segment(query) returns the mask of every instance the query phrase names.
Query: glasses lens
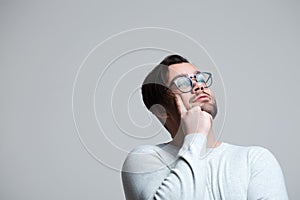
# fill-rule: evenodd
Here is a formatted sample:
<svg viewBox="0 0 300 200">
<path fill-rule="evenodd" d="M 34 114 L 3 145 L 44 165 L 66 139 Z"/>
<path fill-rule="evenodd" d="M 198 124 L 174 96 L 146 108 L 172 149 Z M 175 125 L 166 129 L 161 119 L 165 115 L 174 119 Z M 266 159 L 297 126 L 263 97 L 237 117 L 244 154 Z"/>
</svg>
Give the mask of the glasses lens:
<svg viewBox="0 0 300 200">
<path fill-rule="evenodd" d="M 196 78 L 197 82 L 204 83 L 206 83 L 206 79 L 205 74 L 201 73 L 197 73 L 199 74 L 196 74 Z"/>
<path fill-rule="evenodd" d="M 211 75 L 210 73 L 202 72 L 204 73 L 200 73 L 196 74 L 196 78 L 197 82 L 203 83 L 206 84 L 206 87 L 210 87 L 212 84 L 212 80 Z"/>
<path fill-rule="evenodd" d="M 186 77 L 181 77 L 177 78 L 174 82 L 178 89 L 182 91 L 182 92 L 186 92 L 191 91 L 192 87 L 190 79 L 189 79 Z"/>
</svg>

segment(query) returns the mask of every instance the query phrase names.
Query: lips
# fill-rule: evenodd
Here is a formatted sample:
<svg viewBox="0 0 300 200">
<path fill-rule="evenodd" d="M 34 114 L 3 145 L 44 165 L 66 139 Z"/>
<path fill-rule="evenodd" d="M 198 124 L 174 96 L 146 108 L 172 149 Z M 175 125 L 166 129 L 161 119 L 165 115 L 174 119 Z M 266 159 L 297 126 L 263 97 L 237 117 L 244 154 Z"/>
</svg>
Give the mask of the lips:
<svg viewBox="0 0 300 200">
<path fill-rule="evenodd" d="M 210 100 L 210 97 L 207 95 L 202 95 L 198 96 L 195 100 L 195 101 L 199 101 Z"/>
</svg>

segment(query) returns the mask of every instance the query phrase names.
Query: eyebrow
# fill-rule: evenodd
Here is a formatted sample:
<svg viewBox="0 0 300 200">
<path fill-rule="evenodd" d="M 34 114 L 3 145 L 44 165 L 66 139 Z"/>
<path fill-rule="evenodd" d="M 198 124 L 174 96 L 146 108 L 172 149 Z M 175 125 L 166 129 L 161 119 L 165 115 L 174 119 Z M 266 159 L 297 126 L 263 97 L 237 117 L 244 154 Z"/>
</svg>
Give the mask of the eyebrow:
<svg viewBox="0 0 300 200">
<path fill-rule="evenodd" d="M 181 74 L 177 75 L 171 80 L 169 85 L 171 85 L 176 78 L 181 77 L 189 77 L 189 76 L 186 72 L 185 74 Z M 192 73 L 194 74 L 201 73 L 201 71 L 197 70 Z"/>
</svg>

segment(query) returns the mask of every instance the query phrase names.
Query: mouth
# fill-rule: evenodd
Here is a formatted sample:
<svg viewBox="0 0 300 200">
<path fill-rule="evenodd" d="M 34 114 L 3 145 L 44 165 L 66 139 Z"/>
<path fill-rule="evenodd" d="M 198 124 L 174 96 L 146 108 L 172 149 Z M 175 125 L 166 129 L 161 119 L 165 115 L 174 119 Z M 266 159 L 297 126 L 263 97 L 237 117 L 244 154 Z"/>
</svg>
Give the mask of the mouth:
<svg viewBox="0 0 300 200">
<path fill-rule="evenodd" d="M 195 103 L 196 102 L 209 101 L 210 99 L 211 98 L 207 95 L 201 95 L 195 99 Z"/>
</svg>

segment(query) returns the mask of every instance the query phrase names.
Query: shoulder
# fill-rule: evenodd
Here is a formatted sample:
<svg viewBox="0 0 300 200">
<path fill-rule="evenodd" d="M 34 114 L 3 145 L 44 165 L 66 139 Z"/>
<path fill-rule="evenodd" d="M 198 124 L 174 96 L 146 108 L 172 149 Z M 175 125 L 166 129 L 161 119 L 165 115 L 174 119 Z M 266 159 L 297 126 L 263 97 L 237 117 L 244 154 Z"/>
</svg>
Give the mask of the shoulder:
<svg viewBox="0 0 300 200">
<path fill-rule="evenodd" d="M 122 171 L 125 172 L 138 173 L 142 173 L 154 171 L 162 168 L 165 166 L 160 156 L 160 153 L 162 150 L 159 145 L 139 145 L 131 150 L 128 154 L 123 164 Z"/>
<path fill-rule="evenodd" d="M 226 152 L 230 154 L 234 155 L 237 157 L 243 157 L 247 159 L 250 165 L 252 165 L 258 162 L 264 161 L 265 162 L 272 162 L 276 161 L 276 160 L 272 152 L 266 148 L 261 146 L 243 146 L 231 144 L 226 143 Z"/>
<path fill-rule="evenodd" d="M 261 170 L 271 168 L 279 170 L 280 168 L 279 164 L 273 153 L 268 149 L 264 147 L 260 146 L 243 146 L 233 145 L 229 145 L 231 149 L 241 156 L 243 156 L 247 158 L 248 165 L 254 170 Z"/>
<path fill-rule="evenodd" d="M 267 170 L 270 172 L 274 172 L 281 173 L 281 168 L 278 161 L 277 160 L 274 155 L 269 149 L 262 147 L 254 147 L 256 148 L 252 148 L 249 152 L 249 163 L 251 166 L 252 172 L 261 172 Z"/>
<path fill-rule="evenodd" d="M 275 157 L 272 152 L 268 149 L 264 147 L 258 146 L 251 146 L 247 147 L 247 153 L 249 161 L 249 164 L 254 165 L 256 165 L 262 163 L 268 164 L 277 162 L 276 158 Z"/>
<path fill-rule="evenodd" d="M 158 150 L 160 149 L 158 145 L 141 145 L 134 147 L 129 153 L 128 155 L 139 153 L 144 154 L 154 153 Z"/>
<path fill-rule="evenodd" d="M 227 151 L 234 152 L 238 153 L 247 154 L 248 157 L 254 159 L 258 157 L 263 154 L 271 154 L 271 153 L 267 148 L 260 146 L 245 146 L 237 145 L 233 144 L 225 143 Z"/>
</svg>

